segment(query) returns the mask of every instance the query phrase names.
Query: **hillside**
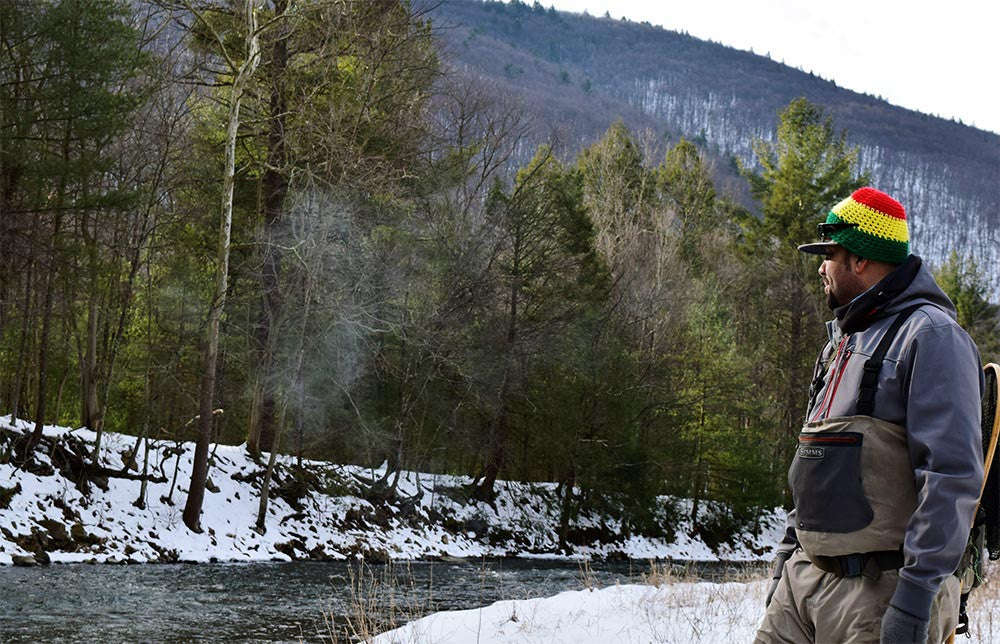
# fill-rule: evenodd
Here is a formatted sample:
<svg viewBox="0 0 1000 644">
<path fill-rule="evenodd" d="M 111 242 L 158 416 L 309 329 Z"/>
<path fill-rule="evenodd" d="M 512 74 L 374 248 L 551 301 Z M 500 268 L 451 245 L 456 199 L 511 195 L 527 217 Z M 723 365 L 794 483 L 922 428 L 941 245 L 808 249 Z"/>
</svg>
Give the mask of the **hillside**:
<svg viewBox="0 0 1000 644">
<path fill-rule="evenodd" d="M 972 255 L 981 266 L 995 266 L 1000 259 L 1000 135 L 891 105 L 880 98 L 843 89 L 832 82 L 761 56 L 645 24 L 559 12 L 534 4 L 447 0 L 435 5 L 430 14 L 445 46 L 446 55 L 460 74 L 481 79 L 500 95 L 517 95 L 535 122 L 535 141 L 553 138 L 570 155 L 602 134 L 614 119 L 621 117 L 632 130 L 652 130 L 665 144 L 683 137 L 695 140 L 717 156 L 723 186 L 746 202 L 745 189 L 726 160 L 734 156 L 752 162 L 751 140 L 774 137 L 778 111 L 799 95 L 824 107 L 852 143 L 860 146 L 862 167 L 870 169 L 874 184 L 900 198 L 910 212 L 913 251 L 937 264 L 953 249 Z M 992 270 L 990 278 L 995 294 L 1000 293 L 1000 271 Z"/>
</svg>

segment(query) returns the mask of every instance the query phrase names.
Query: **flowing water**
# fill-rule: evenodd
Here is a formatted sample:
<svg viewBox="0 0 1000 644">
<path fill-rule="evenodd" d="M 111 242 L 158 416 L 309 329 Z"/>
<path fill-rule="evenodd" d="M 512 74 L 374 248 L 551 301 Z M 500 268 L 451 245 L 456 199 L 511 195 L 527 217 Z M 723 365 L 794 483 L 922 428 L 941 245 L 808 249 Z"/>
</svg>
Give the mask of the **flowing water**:
<svg viewBox="0 0 1000 644">
<path fill-rule="evenodd" d="M 554 595 L 565 590 L 633 582 L 650 569 L 647 562 L 594 562 L 587 565 L 559 560 L 496 559 L 480 561 L 403 563 L 359 568 L 358 563 L 334 562 L 174 565 L 96 565 L 74 564 L 35 568 L 0 567 L 0 642 L 130 643 L 227 642 L 322 642 L 347 641 L 343 634 L 346 620 L 365 599 L 379 599 L 369 612 L 378 613 L 391 603 L 398 612 L 414 617 L 434 611 L 474 608 L 500 600 Z M 713 580 L 734 575 L 742 567 L 700 563 L 692 569 L 697 578 Z"/>
</svg>

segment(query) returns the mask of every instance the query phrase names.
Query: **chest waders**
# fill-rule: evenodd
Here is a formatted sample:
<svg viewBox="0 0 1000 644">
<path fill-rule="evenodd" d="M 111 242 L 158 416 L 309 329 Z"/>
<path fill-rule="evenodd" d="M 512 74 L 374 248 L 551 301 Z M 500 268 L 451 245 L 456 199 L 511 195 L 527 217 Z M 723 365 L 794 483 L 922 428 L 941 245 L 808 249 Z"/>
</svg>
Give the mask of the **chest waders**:
<svg viewBox="0 0 1000 644">
<path fill-rule="evenodd" d="M 903 323 L 919 305 L 901 311 L 886 331 L 873 354 L 865 363 L 858 394 L 857 415 L 828 418 L 806 423 L 800 432 L 797 449 L 788 476 L 796 510 L 796 534 L 803 551 L 818 568 L 842 577 L 865 576 L 876 580 L 883 570 L 899 569 L 903 563 L 902 546 L 907 525 L 918 503 L 905 428 L 872 416 L 879 375 L 885 356 Z"/>
</svg>

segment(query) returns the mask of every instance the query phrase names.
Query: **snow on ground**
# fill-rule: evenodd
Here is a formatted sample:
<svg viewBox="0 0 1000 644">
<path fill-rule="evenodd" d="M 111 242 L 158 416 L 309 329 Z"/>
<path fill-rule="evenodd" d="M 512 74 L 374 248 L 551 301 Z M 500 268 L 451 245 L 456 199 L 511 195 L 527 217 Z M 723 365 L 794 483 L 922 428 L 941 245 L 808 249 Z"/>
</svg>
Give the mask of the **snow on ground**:
<svg viewBox="0 0 1000 644">
<path fill-rule="evenodd" d="M 763 617 L 765 597 L 769 579 L 743 582 L 715 583 L 666 583 L 659 586 L 623 585 L 594 590 L 567 591 L 549 598 L 503 601 L 478 609 L 435 613 L 373 638 L 372 644 L 540 644 L 666 644 L 751 642 Z M 995 565 L 989 565 L 985 583 L 971 593 L 968 606 L 970 642 L 1000 642 L 1000 621 L 994 618 L 1000 611 L 1000 585 Z M 964 642 L 967 638 L 959 636 L 955 642 Z"/>
<path fill-rule="evenodd" d="M 436 613 L 374 638 L 372 644 L 462 644 L 473 642 L 480 644 L 634 644 L 706 642 L 751 642 L 762 617 L 767 580 L 745 583 L 671 583 L 660 586 L 622 585 L 596 590 L 568 591 L 548 598 L 498 602 L 490 606 L 477 609 Z"/>
<path fill-rule="evenodd" d="M 92 450 L 93 431 L 51 426 L 45 428 L 45 441 L 36 452 L 38 467 L 26 472 L 8 463 L 0 465 L 0 564 L 11 564 L 13 556 L 45 552 L 52 562 L 247 561 L 362 557 L 374 560 L 496 556 L 559 556 L 555 484 L 499 482 L 496 507 L 464 499 L 469 478 L 406 472 L 400 478 L 396 495 L 385 500 L 371 493 L 371 482 L 380 478 L 385 470 L 305 461 L 312 483 L 296 488 L 291 469 L 293 457 L 279 456 L 263 535 L 255 529 L 264 463 L 254 461 L 243 446 L 211 445 L 210 487 L 204 499 L 201 534 L 190 532 L 181 521 L 195 444 L 150 440 L 149 481 L 144 510 L 133 505 L 139 495 L 143 451 L 126 467 L 137 440 L 131 435 L 104 433 L 100 465 L 116 473 L 80 485 L 66 455 Z M 758 535 L 745 535 L 715 552 L 690 532 L 684 520 L 672 524 L 677 538 L 669 543 L 655 537 L 618 537 L 621 526 L 599 516 L 582 514 L 573 527 L 606 535 L 602 542 L 574 546 L 575 557 L 624 556 L 637 559 L 656 558 L 745 561 L 767 559 L 780 537 L 783 519 L 779 511 L 765 517 L 767 528 Z M 8 450 L 13 439 L 32 430 L 27 423 L 0 416 L 0 452 Z"/>
</svg>

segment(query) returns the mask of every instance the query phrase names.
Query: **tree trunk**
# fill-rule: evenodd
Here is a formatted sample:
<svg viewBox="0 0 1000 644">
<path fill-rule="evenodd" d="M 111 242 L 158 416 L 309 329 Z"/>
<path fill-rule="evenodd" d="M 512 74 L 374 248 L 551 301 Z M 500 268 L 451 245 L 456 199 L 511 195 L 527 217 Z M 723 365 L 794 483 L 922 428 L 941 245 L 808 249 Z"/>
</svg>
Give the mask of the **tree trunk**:
<svg viewBox="0 0 1000 644">
<path fill-rule="evenodd" d="M 269 455 L 265 474 L 261 486 L 261 490 L 256 523 L 255 528 L 258 533 L 263 534 L 266 532 L 266 525 L 267 511 L 269 500 L 269 492 L 275 466 L 277 453 L 284 423 L 285 412 L 284 414 L 285 405 L 282 405 L 282 409 L 281 418 L 279 422 L 277 435 Z"/>
<path fill-rule="evenodd" d="M 93 460 L 95 465 L 99 465 L 100 441 L 101 436 L 100 430 L 98 402 L 97 361 L 97 347 L 99 310 L 97 294 L 92 291 L 88 305 L 88 318 L 85 356 L 81 366 L 82 392 L 81 398 L 82 408 L 81 420 L 83 425 L 97 433 L 95 440 Z"/>
<path fill-rule="evenodd" d="M 505 445 L 507 438 L 509 419 L 509 410 L 508 403 L 514 366 L 514 348 L 518 334 L 519 310 L 521 286 L 518 270 L 519 266 L 519 242 L 515 240 L 515 253 L 514 268 L 510 290 L 510 301 L 508 314 L 503 373 L 499 395 L 499 407 L 497 415 L 492 424 L 489 439 L 489 451 L 484 473 L 484 479 L 475 492 L 475 498 L 492 503 L 495 497 L 494 485 L 505 458 Z"/>
<path fill-rule="evenodd" d="M 25 283 L 24 306 L 15 376 L 11 394 L 11 409 L 12 421 L 15 421 L 20 414 L 21 397 L 25 371 L 29 368 L 28 349 L 31 333 L 31 325 L 34 315 L 32 280 L 33 280 L 33 263 L 31 263 L 25 277 Z"/>
<path fill-rule="evenodd" d="M 142 433 L 138 440 L 144 442 L 144 451 L 140 490 L 137 498 L 132 504 L 139 509 L 145 509 L 148 483 L 149 447 L 149 439 L 148 435 L 149 423 L 148 408 L 147 411 L 147 416 L 144 423 Z M 136 452 L 134 450 L 133 459 Z M 136 446 L 138 449 L 138 441 Z"/>
<path fill-rule="evenodd" d="M 560 506 L 559 530 L 558 537 L 560 550 L 565 554 L 570 554 L 571 550 L 568 540 L 568 531 L 573 512 L 575 476 L 571 470 L 569 474 L 563 481 L 562 490 L 563 493 Z"/>
<path fill-rule="evenodd" d="M 222 207 L 216 265 L 215 290 L 210 304 L 208 325 L 199 402 L 198 433 L 191 479 L 187 500 L 183 513 L 183 521 L 191 531 L 201 532 L 200 517 L 208 471 L 208 449 L 211 438 L 220 322 L 225 303 L 227 287 L 235 171 L 235 151 L 240 115 L 240 104 L 244 88 L 255 69 L 259 58 L 258 37 L 256 19 L 256 0 L 246 0 L 244 6 L 247 34 L 247 57 L 239 66 L 233 81 L 228 117 L 222 197 Z"/>
<path fill-rule="evenodd" d="M 274 356 L 272 336 L 281 313 L 282 306 L 279 283 L 281 266 L 273 244 L 274 234 L 283 217 L 284 204 L 288 189 L 287 181 L 284 175 L 286 160 L 284 144 L 286 107 L 284 76 L 287 65 L 287 28 L 283 16 L 287 8 L 287 0 L 275 0 L 274 8 L 277 32 L 271 54 L 270 68 L 271 86 L 267 165 L 263 176 L 264 192 L 264 232 L 261 280 L 262 292 L 261 310 L 255 336 L 260 362 L 257 375 L 259 396 L 257 410 L 247 446 L 253 454 L 271 450 L 274 439 L 276 399 L 274 379 Z"/>
<path fill-rule="evenodd" d="M 40 441 L 42 437 L 46 411 L 49 339 L 51 328 L 52 308 L 54 285 L 57 271 L 56 252 L 56 241 L 60 232 L 62 221 L 61 199 L 57 210 L 50 248 L 49 264 L 46 277 L 46 287 L 43 307 L 41 336 L 39 345 L 37 394 L 35 421 L 35 427 L 22 455 L 22 462 L 28 462 L 35 447 Z"/>
</svg>

